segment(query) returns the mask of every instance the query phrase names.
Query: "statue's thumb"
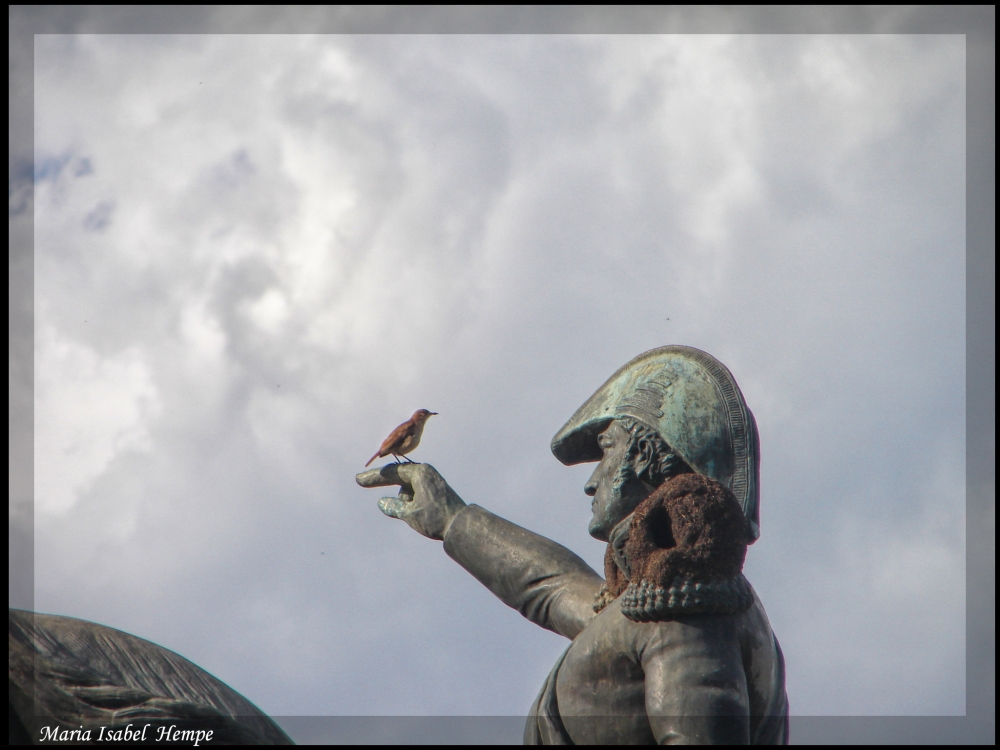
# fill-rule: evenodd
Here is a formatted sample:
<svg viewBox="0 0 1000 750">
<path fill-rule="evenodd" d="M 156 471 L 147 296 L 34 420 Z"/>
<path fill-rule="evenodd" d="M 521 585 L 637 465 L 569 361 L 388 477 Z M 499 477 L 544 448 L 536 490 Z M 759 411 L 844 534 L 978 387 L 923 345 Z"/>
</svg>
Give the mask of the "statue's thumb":
<svg viewBox="0 0 1000 750">
<path fill-rule="evenodd" d="M 383 513 L 390 517 L 400 519 L 402 518 L 407 504 L 404 498 L 398 497 L 384 497 L 378 500 L 378 506 Z"/>
</svg>

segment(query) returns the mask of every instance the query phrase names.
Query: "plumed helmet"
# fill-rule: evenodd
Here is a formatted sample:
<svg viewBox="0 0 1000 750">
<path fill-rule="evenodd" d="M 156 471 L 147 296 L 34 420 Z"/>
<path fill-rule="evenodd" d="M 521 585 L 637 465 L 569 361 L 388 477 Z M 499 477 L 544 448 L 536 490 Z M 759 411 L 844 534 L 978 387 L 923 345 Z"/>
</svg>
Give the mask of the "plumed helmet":
<svg viewBox="0 0 1000 750">
<path fill-rule="evenodd" d="M 731 372 L 714 357 L 696 348 L 674 345 L 646 351 L 623 366 L 583 404 L 554 437 L 551 444 L 552 453 L 565 465 L 601 460 L 603 453 L 595 438 L 616 418 L 631 417 L 658 433 L 693 470 L 728 487 L 741 504 L 750 526 L 750 543 L 759 538 L 759 438 L 755 420 Z"/>
</svg>

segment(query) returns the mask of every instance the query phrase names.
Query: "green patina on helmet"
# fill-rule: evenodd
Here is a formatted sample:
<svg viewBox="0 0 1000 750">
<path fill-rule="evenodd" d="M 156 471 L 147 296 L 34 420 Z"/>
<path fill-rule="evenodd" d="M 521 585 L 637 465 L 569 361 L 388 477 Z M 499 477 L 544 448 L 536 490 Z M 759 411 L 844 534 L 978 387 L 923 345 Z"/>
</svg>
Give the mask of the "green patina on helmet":
<svg viewBox="0 0 1000 750">
<path fill-rule="evenodd" d="M 667 346 L 645 352 L 622 367 L 583 404 L 552 440 L 551 451 L 565 465 L 601 460 L 603 453 L 595 438 L 616 418 L 631 417 L 657 432 L 693 470 L 728 487 L 739 501 L 750 524 L 750 543 L 759 538 L 759 439 L 755 420 L 733 376 L 724 365 L 706 352 L 688 346 Z"/>
</svg>

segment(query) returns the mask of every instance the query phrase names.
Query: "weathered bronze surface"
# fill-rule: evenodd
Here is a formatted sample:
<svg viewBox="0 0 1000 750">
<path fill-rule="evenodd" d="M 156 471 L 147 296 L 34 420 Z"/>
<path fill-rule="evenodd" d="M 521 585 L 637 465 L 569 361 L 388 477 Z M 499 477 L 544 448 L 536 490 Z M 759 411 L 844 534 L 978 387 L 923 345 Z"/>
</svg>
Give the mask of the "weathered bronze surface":
<svg viewBox="0 0 1000 750">
<path fill-rule="evenodd" d="M 750 523 L 751 541 L 759 537 L 759 439 L 755 420 L 733 376 L 723 364 L 710 355 L 693 347 L 667 346 L 649 351 L 635 358 L 621 368 L 582 405 L 552 440 L 552 453 L 566 465 L 600 460 L 603 455 L 595 437 L 614 419 L 631 417 L 655 430 L 695 471 L 718 481 L 734 492 Z"/>
<path fill-rule="evenodd" d="M 530 711 L 524 737 L 526 744 L 643 744 L 648 743 L 787 744 L 788 713 L 783 658 L 760 601 L 741 571 L 747 544 L 758 538 L 759 456 L 755 420 L 730 372 L 710 355 L 689 347 L 665 347 L 642 354 L 618 371 L 576 413 L 553 439 L 552 452 L 565 464 L 600 461 L 584 490 L 593 498 L 590 534 L 607 543 L 604 580 L 573 552 L 474 505 L 466 505 L 434 468 L 425 464 L 390 465 L 358 474 L 361 487 L 400 485 L 399 496 L 379 500 L 379 508 L 430 538 L 443 540 L 446 553 L 522 616 L 573 641 L 552 670 Z"/>
<path fill-rule="evenodd" d="M 176 743 L 191 744 L 200 736 L 200 744 L 293 744 L 277 724 L 235 690 L 181 656 L 158 645 L 115 629 L 78 619 L 9 609 L 9 740 L 15 745 L 59 740 L 64 731 L 69 741 L 94 743 L 122 741 L 137 744 L 133 732 L 145 732 L 144 744 Z"/>
</svg>

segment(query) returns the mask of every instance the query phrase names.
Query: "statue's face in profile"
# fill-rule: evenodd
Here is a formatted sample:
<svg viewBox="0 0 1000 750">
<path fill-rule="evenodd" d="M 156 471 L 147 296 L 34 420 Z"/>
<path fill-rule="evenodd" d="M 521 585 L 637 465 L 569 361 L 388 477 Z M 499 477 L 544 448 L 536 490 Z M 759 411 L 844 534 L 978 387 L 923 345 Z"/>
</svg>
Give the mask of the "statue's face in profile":
<svg viewBox="0 0 1000 750">
<path fill-rule="evenodd" d="M 598 437 L 598 443 L 603 452 L 603 457 L 584 488 L 586 494 L 593 497 L 592 506 L 593 516 L 589 526 L 589 533 L 598 540 L 608 541 L 611 530 L 626 517 L 648 496 L 652 489 L 640 481 L 632 467 L 628 449 L 630 438 L 629 432 L 615 419 Z"/>
</svg>

